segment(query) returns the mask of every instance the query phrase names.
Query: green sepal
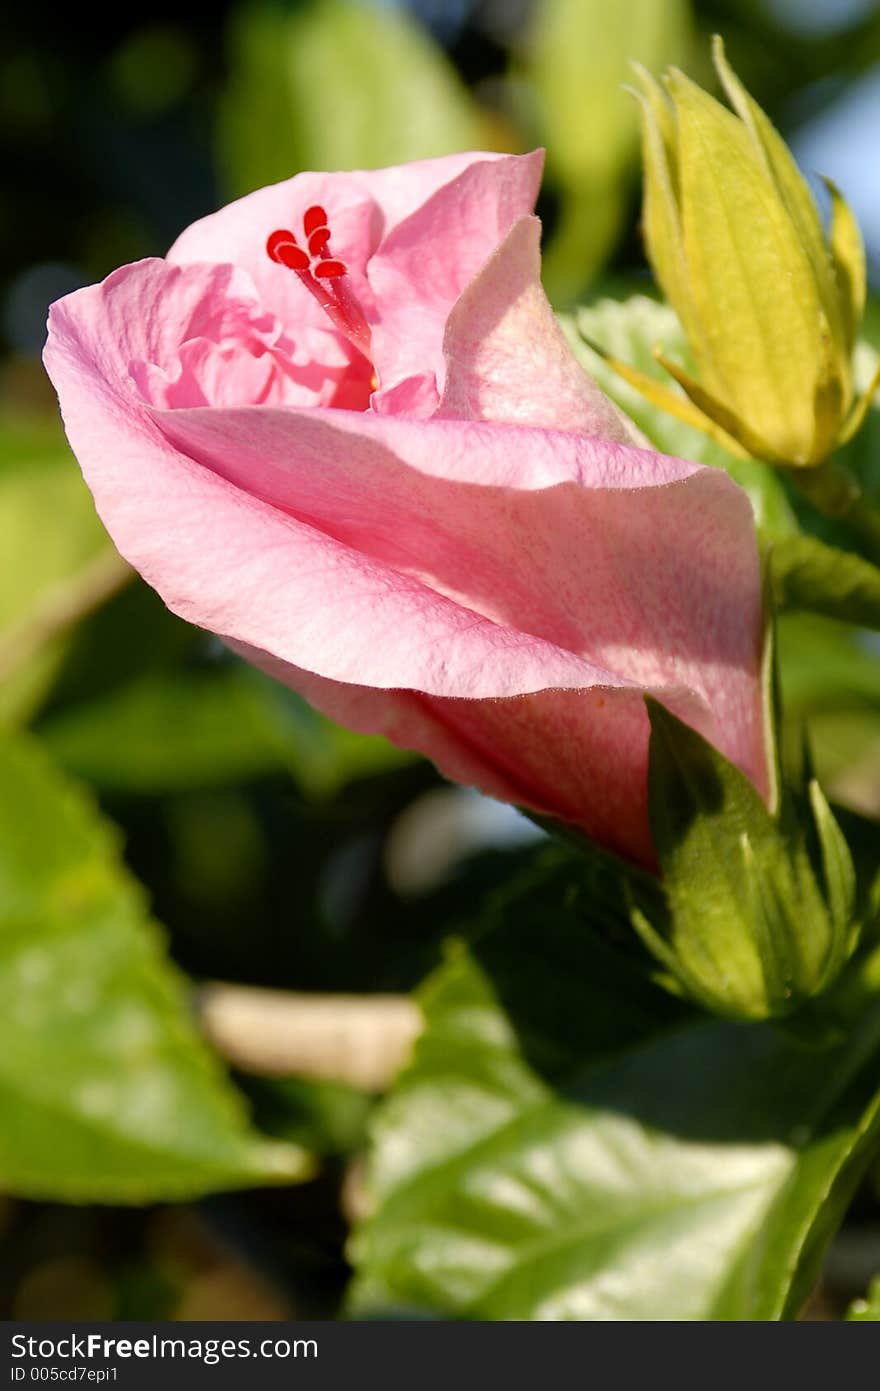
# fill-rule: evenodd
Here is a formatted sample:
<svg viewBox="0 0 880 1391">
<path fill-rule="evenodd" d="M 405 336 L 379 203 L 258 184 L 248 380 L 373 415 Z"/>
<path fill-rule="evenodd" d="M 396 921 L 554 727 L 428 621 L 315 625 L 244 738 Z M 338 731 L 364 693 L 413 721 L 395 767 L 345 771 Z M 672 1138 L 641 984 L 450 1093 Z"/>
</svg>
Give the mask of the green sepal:
<svg viewBox="0 0 880 1391">
<path fill-rule="evenodd" d="M 832 180 L 823 176 L 822 181 L 831 198 L 831 220 L 829 234 L 829 248 L 836 278 L 847 345 L 850 351 L 855 345 L 857 333 L 863 317 L 866 299 L 866 263 L 864 245 L 858 224 L 849 206 Z"/>
<path fill-rule="evenodd" d="M 712 418 L 690 397 L 676 394 L 653 377 L 611 355 L 600 345 L 581 330 L 580 336 L 583 342 L 595 353 L 623 380 L 640 392 L 648 403 L 659 408 L 683 423 L 708 435 L 723 448 L 740 458 L 751 458 L 750 453 L 727 431 Z M 660 351 L 655 349 L 654 356 L 676 379 L 680 380 Z"/>
<path fill-rule="evenodd" d="M 755 457 L 787 469 L 812 469 L 821 464 L 860 426 L 867 400 L 854 404 L 852 352 L 865 298 L 865 253 L 853 214 L 833 185 L 829 186 L 833 215 L 827 240 L 815 200 L 784 141 L 727 63 L 721 38 L 713 40 L 713 60 L 732 110 L 713 98 L 676 68 L 669 69 L 661 85 L 638 68 L 645 189 L 643 222 L 647 253 L 661 287 L 681 318 L 694 359 L 695 379 L 672 363 L 663 362 L 703 417 L 701 426 L 716 440 L 721 432 Z"/>
<path fill-rule="evenodd" d="M 759 437 L 750 431 L 742 419 L 705 389 L 678 364 L 659 351 L 655 351 L 655 356 L 659 364 L 671 375 L 705 419 L 715 425 L 721 432 L 722 440 L 730 449 L 732 441 L 748 457 L 760 459 L 772 459 L 774 450 Z"/>
<path fill-rule="evenodd" d="M 753 146 L 788 213 L 801 245 L 809 259 L 824 314 L 831 328 L 832 335 L 841 352 L 849 353 L 864 304 L 864 288 L 861 306 L 856 310 L 858 283 L 857 250 L 861 239 L 852 213 L 836 189 L 829 189 L 834 199 L 831 257 L 817 207 L 809 188 L 786 144 L 765 113 L 739 80 L 727 61 L 721 36 L 715 34 L 712 41 L 712 58 L 728 99 L 752 137 Z M 842 261 L 853 289 L 848 308 L 855 316 L 851 323 L 848 313 L 844 313 L 838 286 L 838 255 Z M 864 254 L 862 250 L 861 280 L 864 287 Z M 835 222 L 837 243 L 835 247 Z"/>
<path fill-rule="evenodd" d="M 687 993 L 714 1012 L 737 1018 L 756 1019 L 785 1015 L 830 984 L 855 947 L 859 927 L 854 919 L 855 875 L 847 845 L 816 783 L 811 782 L 805 799 L 786 798 L 778 815 L 772 815 L 750 780 L 703 738 L 650 696 L 646 698 L 651 725 L 649 769 L 649 814 L 669 912 L 663 922 L 633 921 L 644 942 Z"/>
<path fill-rule="evenodd" d="M 856 399 L 848 416 L 844 423 L 839 436 L 838 443 L 844 445 L 854 438 L 864 423 L 880 386 L 880 365 L 879 363 L 865 391 Z"/>
<path fill-rule="evenodd" d="M 659 283 L 666 297 L 676 305 L 683 320 L 687 321 L 689 338 L 697 327 L 688 309 L 690 303 L 687 262 L 684 251 L 678 192 L 679 177 L 676 146 L 675 118 L 671 103 L 660 86 L 641 65 L 633 64 L 641 89 L 629 89 L 640 106 L 642 121 L 642 152 L 645 171 L 643 209 L 645 236 L 651 249 L 652 263 Z"/>
</svg>

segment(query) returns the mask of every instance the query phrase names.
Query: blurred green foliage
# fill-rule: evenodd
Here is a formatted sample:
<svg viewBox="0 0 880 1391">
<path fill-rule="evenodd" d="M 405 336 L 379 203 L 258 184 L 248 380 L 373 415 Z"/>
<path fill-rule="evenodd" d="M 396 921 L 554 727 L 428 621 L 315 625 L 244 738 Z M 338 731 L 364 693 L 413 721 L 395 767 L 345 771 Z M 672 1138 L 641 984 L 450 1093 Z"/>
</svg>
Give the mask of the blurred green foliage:
<svg viewBox="0 0 880 1391">
<path fill-rule="evenodd" d="M 230 196 L 289 177 L 298 168 L 333 170 L 381 166 L 486 146 L 492 135 L 451 63 L 413 18 L 392 9 L 375 9 L 341 0 L 312 0 L 289 13 L 274 5 L 251 5 L 235 13 L 230 31 L 233 65 L 229 87 L 221 106 L 219 158 Z"/>
<path fill-rule="evenodd" d="M 572 303 L 602 268 L 620 232 L 632 194 L 632 180 L 638 136 L 636 103 L 624 87 L 633 80 L 632 62 L 640 62 L 653 72 L 672 63 L 688 64 L 691 47 L 691 18 L 689 0 L 637 0 L 629 4 L 604 5 L 573 0 L 548 0 L 534 8 L 524 70 L 533 90 L 540 137 L 548 149 L 547 173 L 559 190 L 558 226 L 545 254 L 543 274 L 551 299 L 560 303 Z"/>
<path fill-rule="evenodd" d="M 439 1146 L 475 1144 L 475 1126 L 487 1125 L 488 1184 L 516 1184 L 538 1138 L 561 1175 L 571 1132 L 599 1158 L 620 1134 L 622 1098 L 634 1084 L 615 1031 L 638 1020 L 640 1069 L 677 1114 L 656 1114 L 634 1145 L 630 1187 L 610 1236 L 582 1231 L 561 1280 L 621 1270 L 622 1224 L 646 1218 L 643 1251 L 655 1262 L 677 1220 L 675 1170 L 698 1161 L 706 1134 L 687 1130 L 702 1092 L 718 1092 L 715 1059 L 738 1094 L 761 1068 L 766 1127 L 753 1114 L 745 1150 L 713 1133 L 702 1195 L 707 1252 L 722 1212 L 732 1248 L 770 1214 L 778 1235 L 789 1219 L 822 1245 L 816 1195 L 852 1156 L 852 1179 L 864 1159 L 855 1132 L 869 1105 L 846 1092 L 850 1052 L 841 1044 L 808 1137 L 783 1126 L 809 1065 L 790 1041 L 756 1031 L 741 1059 L 724 1026 L 687 1023 L 670 1090 L 666 1030 L 682 1012 L 645 979 L 645 961 L 623 964 L 585 934 L 584 918 L 561 911 L 552 941 L 540 913 L 510 946 L 498 932 L 440 964 L 443 939 L 472 932 L 488 895 L 536 854 L 504 847 L 448 862 L 449 872 L 415 892 L 400 867 L 402 818 L 439 786 L 434 770 L 383 743 L 344 732 L 173 616 L 115 561 L 63 438 L 36 362 L 47 299 L 141 255 L 161 254 L 183 226 L 232 196 L 302 168 L 365 167 L 468 148 L 548 149 L 542 202 L 548 287 L 559 306 L 592 296 L 566 323 L 583 361 L 661 448 L 728 469 L 749 493 L 766 543 L 805 531 L 830 547 L 842 541 L 760 463 L 733 461 L 701 436 L 645 407 L 580 341 L 579 331 L 647 371 L 655 341 L 687 361 L 675 316 L 650 297 L 639 236 L 635 109 L 623 91 L 632 57 L 655 69 L 675 60 L 706 81 L 707 33 L 721 28 L 737 71 L 784 128 L 880 58 L 880 9 L 823 38 L 789 33 L 761 0 L 537 0 L 525 5 L 432 7 L 444 48 L 416 12 L 361 0 L 240 0 L 106 15 L 14 13 L 0 57 L 0 130 L 7 184 L 0 220 L 3 358 L 0 382 L 0 1104 L 0 1308 L 23 1317 L 273 1317 L 338 1311 L 348 1271 L 343 1250 L 373 1100 L 339 1086 L 226 1075 L 190 1023 L 191 986 L 204 976 L 305 990 L 409 990 L 431 972 L 429 1030 L 412 1073 L 382 1112 L 377 1164 L 384 1206 L 360 1242 L 362 1303 L 393 1295 L 453 1311 L 533 1312 L 525 1281 L 525 1216 L 449 1186 L 438 1168 Z M 805 725 L 822 781 L 851 809 L 880 816 L 880 646 L 872 633 L 826 616 L 790 611 L 780 619 L 781 678 L 795 761 Z M 722 1253 L 713 1292 L 687 1286 L 693 1309 L 777 1310 L 788 1286 L 763 1243 L 750 1305 L 745 1270 Z M 414 1222 L 455 1220 L 430 1291 L 395 1257 Z M 455 1242 L 474 1242 L 509 1272 L 496 1293 L 455 1291 Z M 602 1050 L 606 1062 L 542 1111 L 533 1133 L 530 1108 L 563 1075 L 574 1045 Z M 880 413 L 876 409 L 846 459 L 880 499 Z M 571 1220 L 558 1188 L 532 1213 L 533 1233 L 557 1247 Z M 213 1192 L 196 1207 L 72 1208 L 62 1200 L 142 1201 Z M 583 1167 L 567 1199 L 584 1214 L 605 1203 L 598 1168 Z M 439 862 L 440 823 L 429 816 L 409 855 Z M 306 1176 L 299 1146 L 321 1159 L 312 1181 L 239 1193 L 228 1190 Z M 508 995 L 517 958 L 535 998 Z M 876 1200 L 866 1186 L 853 1220 L 877 1220 Z M 397 1143 L 422 1176 L 390 1173 Z M 644 1166 L 651 1168 L 657 1210 L 645 1214 Z M 594 1010 L 584 1011 L 580 981 L 594 973 Z M 798 1266 L 790 1229 L 777 1249 Z M 496 1123 L 505 1113 L 513 1124 L 506 1146 Z M 865 1289 L 836 1289 L 837 1305 Z M 440 1098 L 433 1068 L 449 1078 Z"/>
<path fill-rule="evenodd" d="M 4 561 L 0 575 L 0 718 L 24 719 L 44 695 L 57 667 L 61 646 L 58 640 L 28 642 L 29 631 L 38 627 L 53 599 L 69 594 L 98 558 L 113 550 L 94 512 L 90 497 L 55 420 L 42 418 L 21 420 L 8 412 L 0 424 L 0 549 Z"/>
</svg>

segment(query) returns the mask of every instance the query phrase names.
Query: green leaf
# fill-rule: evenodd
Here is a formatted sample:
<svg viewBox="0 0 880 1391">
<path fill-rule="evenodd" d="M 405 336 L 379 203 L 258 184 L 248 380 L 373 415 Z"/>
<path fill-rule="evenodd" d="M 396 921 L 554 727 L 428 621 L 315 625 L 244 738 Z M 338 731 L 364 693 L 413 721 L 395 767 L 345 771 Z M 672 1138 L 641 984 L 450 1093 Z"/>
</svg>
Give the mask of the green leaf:
<svg viewBox="0 0 880 1391">
<path fill-rule="evenodd" d="M 241 1101 L 191 1024 L 183 980 L 164 956 L 159 935 L 146 916 L 142 894 L 120 864 L 112 832 L 77 788 L 60 777 L 36 744 L 5 734 L 0 737 L 0 1110 L 0 1188 L 25 1196 L 69 1201 L 140 1202 L 180 1198 L 233 1187 L 295 1181 L 309 1175 L 309 1160 L 297 1147 L 266 1141 L 250 1128 Z"/>
<path fill-rule="evenodd" d="M 194 787 L 214 787 L 280 772 L 289 773 L 308 796 L 328 796 L 352 779 L 403 765 L 413 758 L 381 738 L 356 735 L 333 724 L 295 695 L 255 670 L 238 663 L 151 671 L 91 699 L 59 710 L 41 723 L 40 734 L 52 754 L 67 770 L 107 790 L 154 794 Z"/>
<path fill-rule="evenodd" d="M 780 815 L 772 815 L 749 779 L 700 736 L 653 699 L 647 700 L 650 719 L 649 814 L 669 908 L 669 920 L 662 925 L 637 921 L 650 947 L 657 952 L 657 931 L 665 943 L 657 953 L 694 997 L 721 1013 L 739 1017 L 761 1018 L 785 1012 L 829 985 L 856 944 L 855 877 L 847 846 L 816 783 L 810 784 L 807 805 L 785 804 Z"/>
<path fill-rule="evenodd" d="M 770 569 L 776 602 L 779 608 L 802 609 L 880 630 L 880 569 L 858 555 L 831 546 L 811 536 L 801 534 L 779 538 L 770 550 Z"/>
<path fill-rule="evenodd" d="M 303 169 L 333 170 L 377 167 L 487 146 L 487 134 L 483 119 L 449 61 L 420 24 L 399 10 L 336 0 L 308 0 L 291 13 L 269 3 L 242 7 L 234 18 L 230 38 L 232 77 L 222 108 L 219 141 L 221 163 L 230 193 L 239 194 L 288 177 Z"/>
<path fill-rule="evenodd" d="M 69 598 L 70 590 L 91 573 L 95 563 L 113 552 L 94 510 L 91 496 L 65 443 L 59 424 L 55 420 L 5 418 L 0 421 L 0 640 L 0 721 L 24 720 L 44 696 L 64 651 L 64 638 L 54 638 L 43 645 L 39 640 L 47 606 Z"/>
<path fill-rule="evenodd" d="M 880 1321 L 880 1274 L 871 1283 L 866 1298 L 856 1300 L 849 1307 L 846 1314 L 847 1321 Z"/>
<path fill-rule="evenodd" d="M 662 452 L 725 469 L 748 494 L 762 535 L 769 539 L 796 533 L 797 524 L 780 479 L 769 465 L 755 460 L 735 458 L 707 435 L 646 401 L 639 391 L 624 381 L 584 343 L 584 338 L 593 340 L 610 355 L 651 376 L 668 389 L 669 381 L 654 356 L 657 346 L 693 371 L 693 361 L 680 322 L 672 309 L 642 295 L 635 295 L 623 301 L 603 299 L 561 318 L 562 327 L 589 375 L 615 400 Z"/>
<path fill-rule="evenodd" d="M 356 1311 L 376 1315 L 402 1309 L 468 1319 L 763 1320 L 796 1316 L 846 1202 L 877 1148 L 879 1113 L 880 1002 L 875 998 L 834 1046 L 809 1047 L 766 1024 L 736 1024 L 672 1009 L 669 1001 L 586 931 L 562 881 L 510 897 L 494 927 L 467 949 L 458 946 L 422 992 L 426 1024 L 412 1063 L 382 1107 L 375 1125 L 370 1184 L 376 1209 L 352 1243 L 357 1273 L 350 1302 Z"/>
</svg>

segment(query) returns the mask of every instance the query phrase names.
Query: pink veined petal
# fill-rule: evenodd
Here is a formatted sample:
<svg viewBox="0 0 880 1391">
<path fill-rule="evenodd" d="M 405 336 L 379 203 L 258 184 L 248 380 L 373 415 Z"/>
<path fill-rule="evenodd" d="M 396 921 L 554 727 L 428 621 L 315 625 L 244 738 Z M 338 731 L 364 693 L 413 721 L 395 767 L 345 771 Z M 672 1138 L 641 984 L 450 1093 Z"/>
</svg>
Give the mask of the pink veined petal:
<svg viewBox="0 0 880 1391">
<path fill-rule="evenodd" d="M 368 661 L 357 638 L 364 620 L 356 613 L 332 618 L 333 634 L 306 658 L 292 654 L 290 625 L 254 644 L 327 677 L 386 687 L 401 685 L 441 696 L 500 697 L 554 685 L 633 685 L 652 690 L 687 688 L 705 703 L 717 722 L 719 747 L 766 788 L 759 682 L 761 586 L 749 504 L 723 473 L 569 433 L 477 424 L 347 416 L 344 412 L 208 411 L 166 412 L 161 425 L 180 447 L 231 482 L 338 543 L 363 566 L 376 565 L 396 591 L 417 584 L 432 606 L 453 602 L 486 645 L 486 661 L 466 671 L 458 666 L 460 646 L 439 651 L 423 618 L 410 624 L 399 666 L 392 655 L 399 635 L 388 633 Z M 359 653 L 343 677 L 326 663 L 336 640 Z M 564 654 L 585 664 L 575 678 L 558 672 Z M 525 652 L 529 640 L 541 644 L 532 661 Z"/>
<path fill-rule="evenodd" d="M 540 222 L 533 216 L 518 220 L 487 262 L 461 294 L 446 323 L 442 348 L 446 360 L 445 385 L 438 416 L 456 419 L 481 419 L 578 431 L 623 443 L 646 443 L 632 425 L 580 367 L 565 340 L 540 283 Z"/>
<path fill-rule="evenodd" d="M 465 152 L 382 169 L 334 172 L 301 172 L 281 182 L 258 189 L 190 225 L 175 241 L 166 258 L 173 262 L 232 260 L 252 272 L 261 267 L 267 233 L 277 227 L 290 227 L 298 236 L 303 213 L 312 205 L 323 206 L 328 213 L 331 228 L 335 228 L 335 218 L 340 210 L 366 203 L 375 208 L 373 225 L 368 229 L 372 241 L 363 246 L 365 256 L 372 254 L 382 237 L 413 212 L 443 186 L 474 164 L 501 165 L 524 158 L 489 152 Z"/>
<path fill-rule="evenodd" d="M 238 643 L 231 644 L 241 655 L 299 693 L 334 720 L 361 733 L 380 734 L 403 747 L 423 752 L 449 779 L 476 787 L 487 794 L 569 823 L 605 846 L 652 868 L 656 868 L 647 812 L 647 759 L 649 724 L 640 688 L 589 686 L 576 689 L 554 689 L 494 700 L 465 700 L 428 696 L 413 690 L 381 691 L 368 687 L 332 682 Z M 716 743 L 719 735 L 718 725 L 703 702 L 686 690 L 666 690 L 657 693 L 674 713 Z"/>
<path fill-rule="evenodd" d="M 168 252 L 169 263 L 211 262 L 236 264 L 249 272 L 264 303 L 293 329 L 298 322 L 322 323 L 324 313 L 292 272 L 268 259 L 265 249 L 268 234 L 279 227 L 290 228 L 299 238 L 303 213 L 313 204 L 323 206 L 328 215 L 333 253 L 347 266 L 353 289 L 370 319 L 384 317 L 384 308 L 377 310 L 366 274 L 367 262 L 386 237 L 447 185 L 454 185 L 470 169 L 481 171 L 474 183 L 487 210 L 488 226 L 494 224 L 493 200 L 507 205 L 514 193 L 519 202 L 510 218 L 531 210 L 537 191 L 543 158 L 540 152 L 523 157 L 480 152 L 469 152 L 380 170 L 331 173 L 304 172 L 278 184 L 258 190 L 189 226 Z M 449 245 L 444 254 L 456 256 L 455 246 Z M 490 253 L 494 242 L 483 249 L 482 260 Z"/>
<path fill-rule="evenodd" d="M 492 689 L 492 666 L 498 666 L 499 681 L 524 690 L 550 681 L 579 685 L 593 673 L 585 661 L 529 634 L 510 631 L 305 522 L 247 492 L 181 452 L 168 438 L 126 384 L 106 378 L 96 354 L 101 325 L 94 324 L 94 342 L 84 343 L 68 309 L 61 304 L 53 309 L 45 364 L 59 392 L 67 431 L 101 515 L 118 548 L 183 618 L 233 639 L 244 641 L 302 665 L 314 664 L 336 680 L 367 679 L 389 687 L 412 681 L 418 666 L 429 689 L 444 689 L 448 681 L 465 695 Z M 309 421 L 312 413 L 278 412 L 279 422 Z M 256 424 L 272 411 L 231 412 Z M 369 419 L 349 412 L 333 412 L 334 419 Z M 153 413 L 172 422 L 188 412 Z M 201 413 L 206 421 L 225 413 L 209 409 Z"/>
<path fill-rule="evenodd" d="M 508 157 L 503 164 L 472 163 L 387 233 L 367 267 L 367 275 L 378 312 L 372 329 L 373 357 L 382 390 L 393 388 L 402 377 L 433 370 L 440 391 L 444 383 L 443 337 L 448 316 L 459 297 L 518 219 L 532 212 L 540 181 L 543 155 L 539 150 L 528 156 Z"/>
<path fill-rule="evenodd" d="M 160 259 L 147 259 L 119 269 L 101 283 L 75 292 L 53 307 L 50 322 L 50 344 L 53 324 L 66 323 L 82 344 L 83 360 L 98 398 L 116 395 L 121 409 L 138 413 L 144 400 L 175 406 L 203 399 L 212 406 L 234 394 L 243 405 L 265 399 L 306 406 L 321 403 L 345 404 L 344 393 L 350 390 L 361 410 L 369 403 L 369 381 L 360 369 L 371 370 L 360 356 L 353 365 L 349 350 L 325 324 L 301 327 L 297 344 L 285 339 L 281 323 L 260 304 L 248 273 L 227 264 L 170 265 Z M 187 374 L 213 342 L 217 358 L 229 349 L 219 380 L 219 368 L 201 373 L 199 382 Z M 267 391 L 270 363 L 251 355 L 255 352 L 273 356 L 272 387 Z M 213 382 L 219 401 L 206 398 Z"/>
<path fill-rule="evenodd" d="M 432 371 L 401 378 L 395 385 L 384 391 L 376 389 L 371 396 L 371 409 L 378 414 L 424 419 L 428 419 L 436 414 L 439 402 L 435 376 Z"/>
</svg>

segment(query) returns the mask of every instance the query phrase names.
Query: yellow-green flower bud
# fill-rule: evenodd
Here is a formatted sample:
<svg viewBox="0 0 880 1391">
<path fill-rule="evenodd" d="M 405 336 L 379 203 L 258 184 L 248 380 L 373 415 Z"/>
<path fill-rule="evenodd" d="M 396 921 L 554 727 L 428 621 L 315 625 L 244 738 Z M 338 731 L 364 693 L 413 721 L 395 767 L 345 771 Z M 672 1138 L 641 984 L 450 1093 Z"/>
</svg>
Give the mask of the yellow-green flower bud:
<svg viewBox="0 0 880 1391">
<path fill-rule="evenodd" d="M 865 254 L 855 218 L 838 191 L 829 185 L 833 213 L 827 239 L 815 202 L 782 138 L 730 69 L 718 37 L 713 48 L 714 62 L 733 110 L 729 110 L 674 68 L 660 85 L 643 71 L 639 71 L 645 175 L 644 228 L 648 253 L 659 283 L 684 325 L 697 368 L 698 381 L 661 356 L 661 361 L 683 388 L 707 428 L 737 443 L 746 453 L 781 465 L 803 467 L 819 465 L 857 429 L 868 401 L 855 402 L 851 356 L 865 300 Z"/>
</svg>

